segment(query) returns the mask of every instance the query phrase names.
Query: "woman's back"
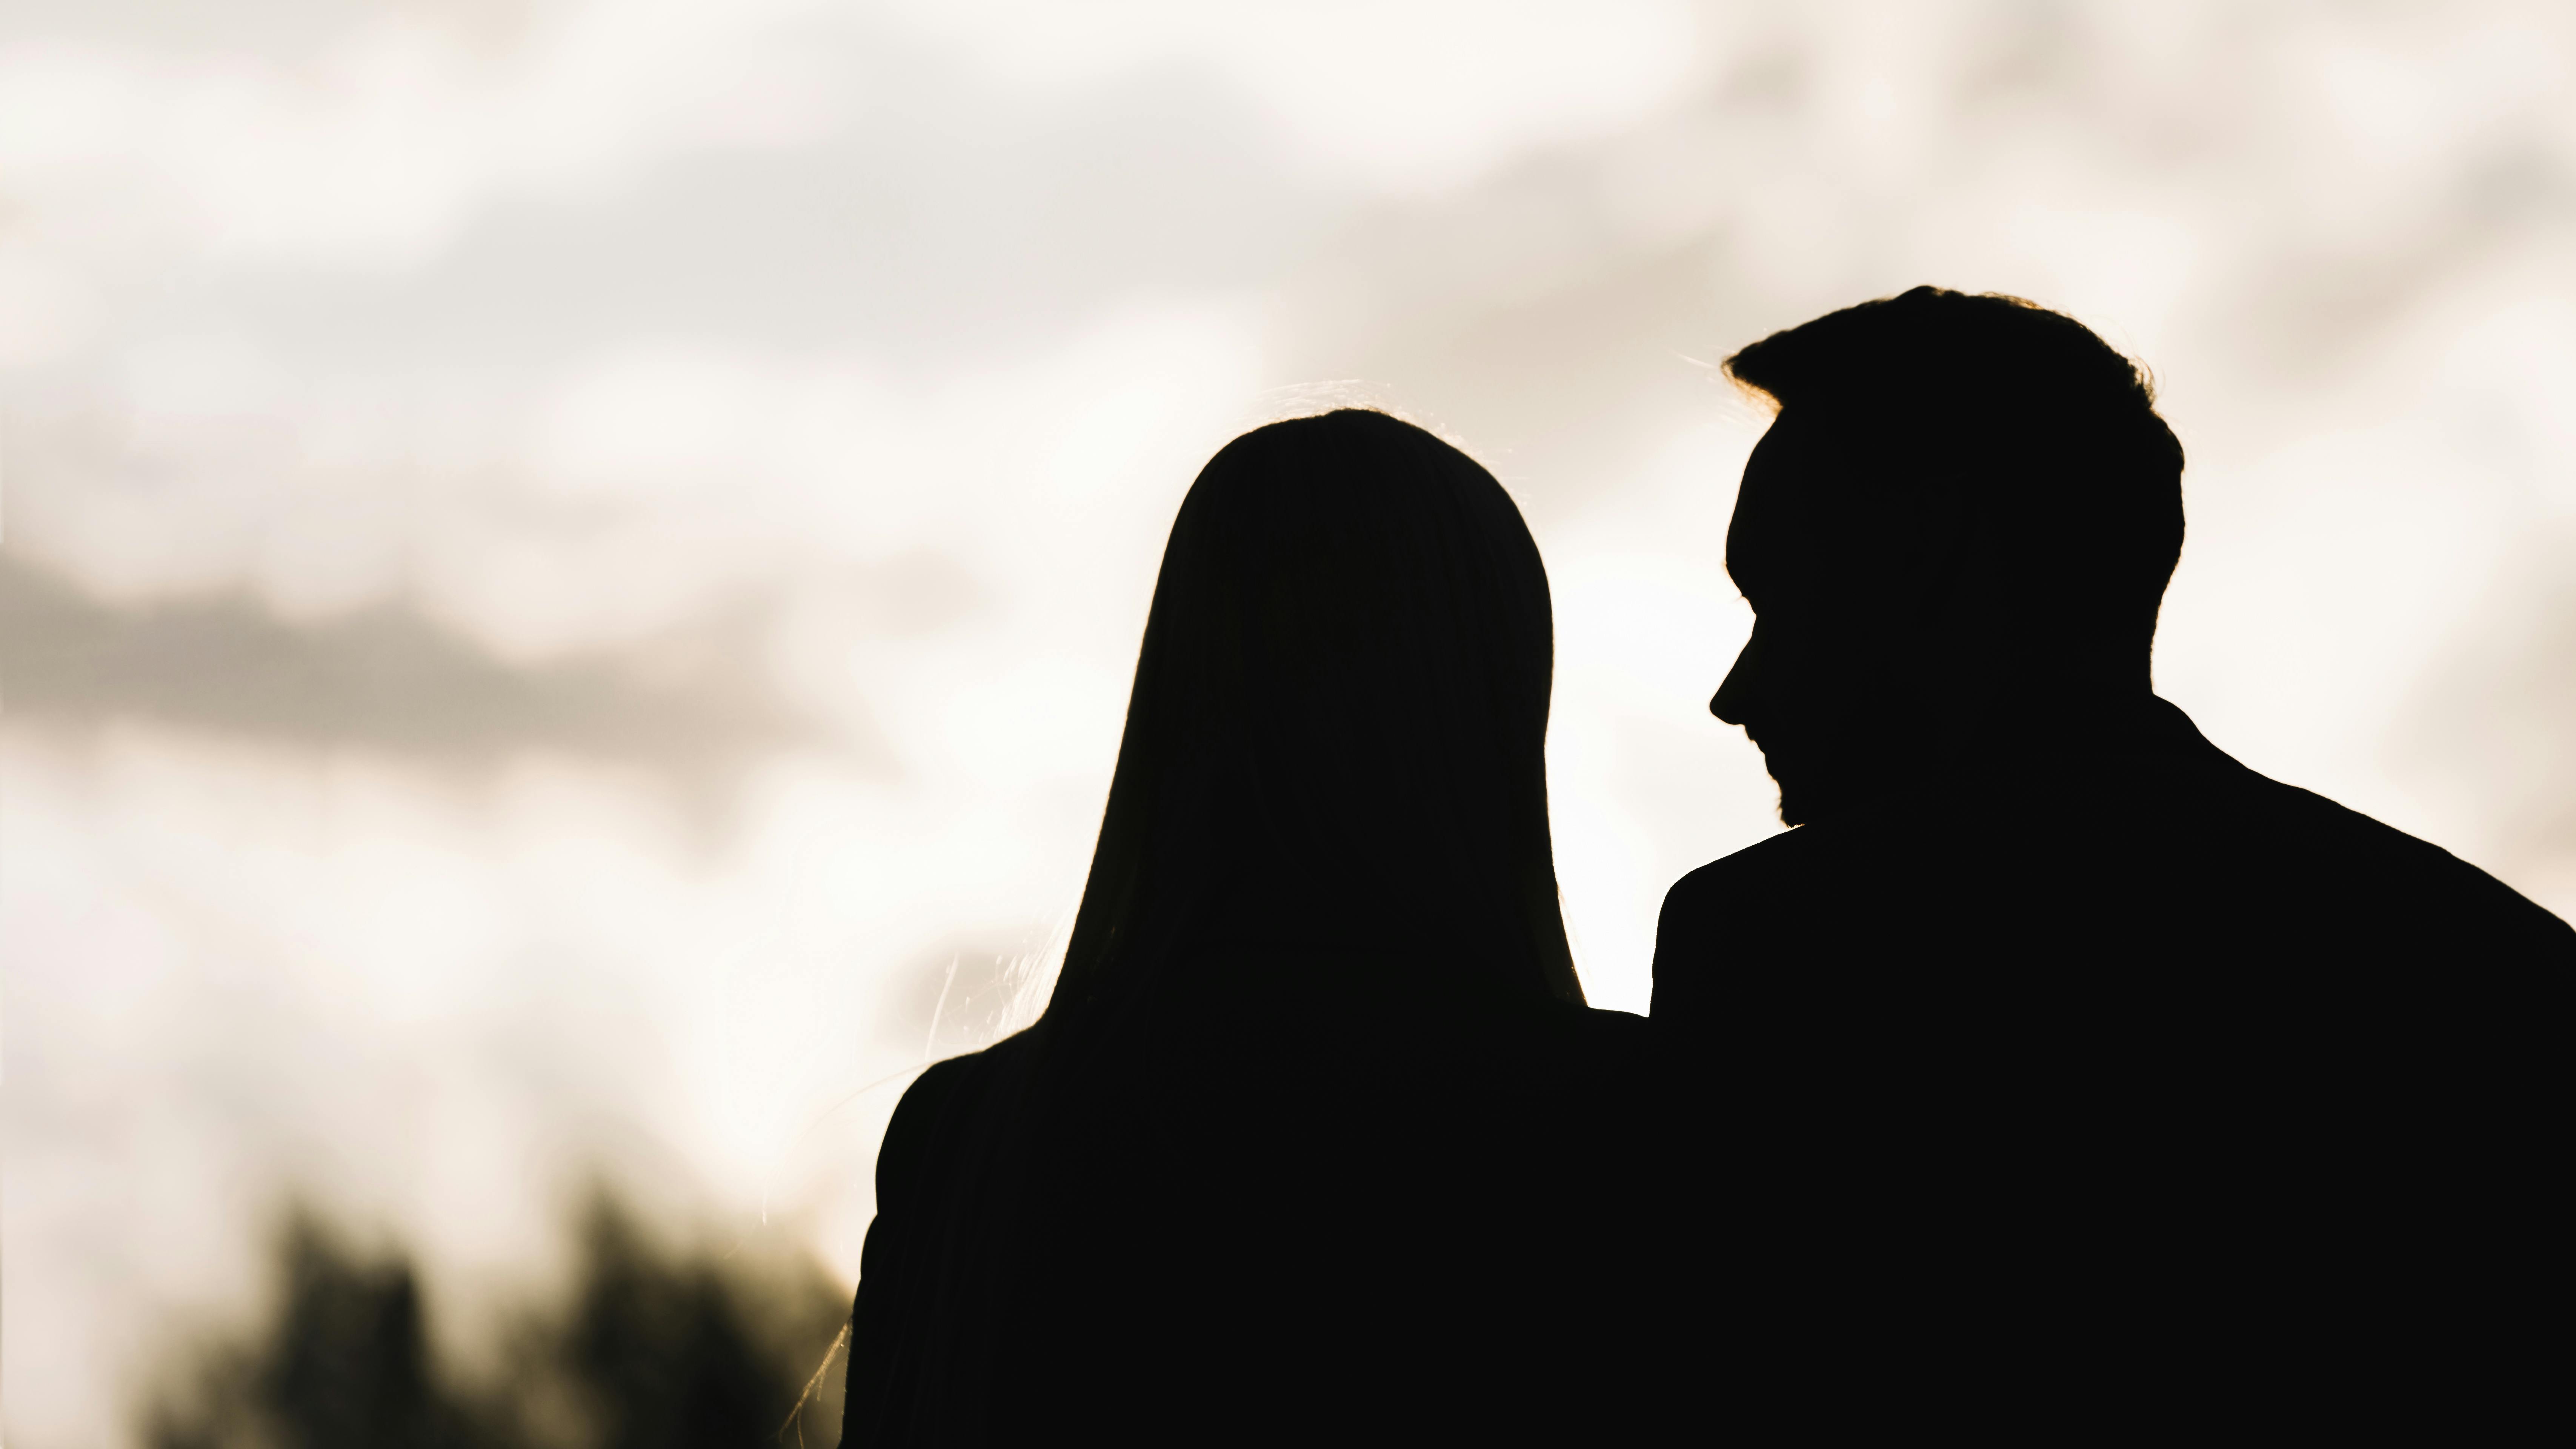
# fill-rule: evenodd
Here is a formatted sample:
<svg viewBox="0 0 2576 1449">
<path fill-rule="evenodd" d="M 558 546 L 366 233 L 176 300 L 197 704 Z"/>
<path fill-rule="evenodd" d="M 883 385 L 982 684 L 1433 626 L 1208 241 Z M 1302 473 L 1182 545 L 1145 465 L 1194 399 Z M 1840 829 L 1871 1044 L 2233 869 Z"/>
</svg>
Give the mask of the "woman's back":
<svg viewBox="0 0 2576 1449">
<path fill-rule="evenodd" d="M 1584 1366 L 1634 1325 L 1618 1220 L 1634 1210 L 1624 1126 L 1641 1101 L 1642 1019 L 1550 1002 L 1465 1003 L 1408 993 L 1356 998 L 1345 988 L 1388 979 L 1381 962 L 1294 954 L 1237 957 L 1195 978 L 1222 984 L 1154 1013 L 1021 1161 L 977 1160 L 993 1113 L 1019 1110 L 1014 1090 L 1031 1045 L 1022 1037 L 933 1067 L 907 1095 L 886 1138 L 857 1314 L 845 1444 L 1035 1441 L 1084 1429 L 1176 1442 L 1512 1431 L 1573 1417 L 1599 1382 Z M 899 1341 L 945 1285 L 938 1258 L 963 1251 L 1008 1268 L 996 1306 L 945 1366 L 925 1374 Z M 985 1242 L 943 1239 L 995 1190 L 1027 1194 L 1044 1212 L 1000 1218 Z"/>
</svg>

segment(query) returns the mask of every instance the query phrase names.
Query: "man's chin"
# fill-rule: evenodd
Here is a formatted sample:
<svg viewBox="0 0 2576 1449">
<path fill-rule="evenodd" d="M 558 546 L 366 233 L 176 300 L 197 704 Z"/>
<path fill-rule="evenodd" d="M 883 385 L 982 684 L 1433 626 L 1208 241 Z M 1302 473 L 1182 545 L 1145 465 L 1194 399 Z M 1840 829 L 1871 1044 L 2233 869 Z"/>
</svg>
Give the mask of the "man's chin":
<svg viewBox="0 0 2576 1449">
<path fill-rule="evenodd" d="M 1815 758 L 1811 751 L 1764 749 L 1766 769 L 1778 788 L 1778 818 L 1789 827 L 1803 826 L 1831 814 L 1843 803 L 1831 786 L 1842 783 L 1830 769 L 1820 772 L 1814 768 Z"/>
<path fill-rule="evenodd" d="M 1798 793 L 1783 785 L 1780 792 L 1777 816 L 1785 826 L 1796 827 L 1808 823 L 1809 817 L 1804 801 Z"/>
<path fill-rule="evenodd" d="M 1829 790 L 1819 789 L 1816 782 L 1797 771 L 1785 779 L 1777 772 L 1772 776 L 1779 789 L 1778 817 L 1784 825 L 1795 827 L 1807 825 L 1834 813 L 1847 802 Z"/>
</svg>

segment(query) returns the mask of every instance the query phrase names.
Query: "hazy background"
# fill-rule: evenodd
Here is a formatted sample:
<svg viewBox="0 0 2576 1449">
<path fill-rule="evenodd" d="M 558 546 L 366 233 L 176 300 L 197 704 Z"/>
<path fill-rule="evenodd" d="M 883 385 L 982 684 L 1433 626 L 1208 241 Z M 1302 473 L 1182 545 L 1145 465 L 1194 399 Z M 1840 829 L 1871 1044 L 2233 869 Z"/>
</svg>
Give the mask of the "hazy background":
<svg viewBox="0 0 2576 1449">
<path fill-rule="evenodd" d="M 2188 451 L 2190 534 L 2157 652 L 2158 685 L 2245 762 L 2440 842 L 2565 914 L 2576 896 L 2576 11 L 2560 3 L 1210 3 L 7 0 L 0 18 L 0 940 L 5 1004 L 5 1434 L 20 1449 L 124 1443 L 131 1396 L 177 1333 L 251 1312 L 267 1223 L 292 1192 L 419 1253 L 439 1331 L 468 1357 L 508 1294 L 567 1274 L 565 1207 L 600 1172 L 668 1221 L 773 1238 L 855 1278 L 875 1139 L 908 1070 L 998 1030 L 1003 979 L 1065 925 L 1088 858 L 1162 532 L 1199 462 L 1235 430 L 1328 399 L 1377 400 L 1457 438 L 1512 487 L 1549 558 L 1559 615 L 1554 814 L 1566 905 L 1593 1000 L 1642 1011 L 1655 905 L 1674 876 L 1777 829 L 1757 752 L 1703 708 L 1749 621 L 1718 563 L 1737 470 L 1761 423 L 1705 366 L 1775 327 L 1920 282 L 2021 293 L 2079 315 L 2151 364 Z"/>
</svg>

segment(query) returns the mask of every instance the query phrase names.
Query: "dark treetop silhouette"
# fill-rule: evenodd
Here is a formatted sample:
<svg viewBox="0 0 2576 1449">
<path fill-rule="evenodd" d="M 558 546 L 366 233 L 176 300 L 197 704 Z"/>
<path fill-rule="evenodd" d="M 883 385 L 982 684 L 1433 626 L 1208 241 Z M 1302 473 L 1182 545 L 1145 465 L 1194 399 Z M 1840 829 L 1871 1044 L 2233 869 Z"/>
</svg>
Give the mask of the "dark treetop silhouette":
<svg viewBox="0 0 2576 1449">
<path fill-rule="evenodd" d="M 2532 1387 L 2550 1342 L 2527 1328 L 2560 1311 L 2567 996 L 2576 932 L 2444 851 L 2237 764 L 2149 690 L 2149 642 L 2182 538 L 2181 451 L 2137 369 L 2077 323 L 2021 301 L 1921 288 L 1826 316 L 1743 349 L 1727 370 L 1781 408 L 1747 464 L 1726 559 L 1758 622 L 1711 707 L 1762 747 L 1792 830 L 1686 876 L 1663 907 L 1652 1021 L 1673 1104 L 1671 1197 L 1722 1327 L 1679 1362 L 1689 1377 L 1725 1373 L 1737 1419 L 2084 1427 L 2204 1419 L 2215 1405 L 2295 1424 L 2437 1404 L 2455 1420 Z"/>
<path fill-rule="evenodd" d="M 1099 842 L 1059 983 L 1041 1021 L 990 1049 L 935 1065 L 908 1090 L 886 1133 L 854 1321 L 845 1444 L 1233 1441 L 1514 1435 L 1579 1408 L 1610 1311 L 1591 1266 L 1609 1213 L 1634 1211 L 1612 1122 L 1634 1115 L 1644 1022 L 1582 1007 L 1556 903 L 1542 753 L 1552 666 L 1550 607 L 1539 555 L 1509 498 L 1482 468 L 1421 430 L 1374 412 L 1343 411 L 1257 429 L 1215 456 L 1181 505 L 1158 579 Z"/>
</svg>

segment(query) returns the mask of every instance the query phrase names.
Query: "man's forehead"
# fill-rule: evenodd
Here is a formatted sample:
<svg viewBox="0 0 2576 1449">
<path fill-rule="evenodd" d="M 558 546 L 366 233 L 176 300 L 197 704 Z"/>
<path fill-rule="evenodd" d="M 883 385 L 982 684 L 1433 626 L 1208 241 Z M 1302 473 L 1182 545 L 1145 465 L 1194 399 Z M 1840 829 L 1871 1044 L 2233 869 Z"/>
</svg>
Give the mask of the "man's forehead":
<svg viewBox="0 0 2576 1449">
<path fill-rule="evenodd" d="M 1794 572 L 1810 545 L 1812 495 L 1808 489 L 1833 455 L 1814 416 L 1784 410 L 1754 447 L 1746 463 L 1727 539 L 1727 567 L 1741 589 L 1773 581 L 1784 568 Z"/>
</svg>

